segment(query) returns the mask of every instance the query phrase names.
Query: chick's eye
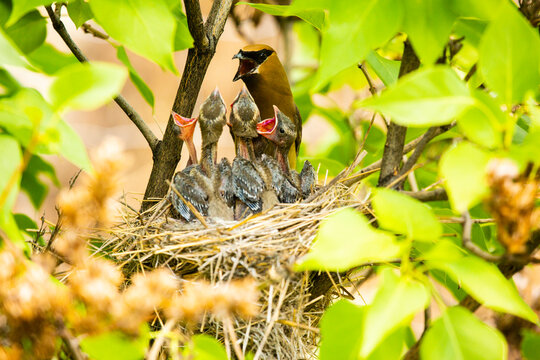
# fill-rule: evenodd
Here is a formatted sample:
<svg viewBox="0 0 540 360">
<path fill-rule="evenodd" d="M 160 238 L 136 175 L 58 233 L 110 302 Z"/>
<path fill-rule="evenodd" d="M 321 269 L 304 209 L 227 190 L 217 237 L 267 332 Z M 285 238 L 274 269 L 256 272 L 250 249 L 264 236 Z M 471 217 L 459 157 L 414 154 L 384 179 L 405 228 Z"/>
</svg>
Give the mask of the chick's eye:
<svg viewBox="0 0 540 360">
<path fill-rule="evenodd" d="M 284 132 L 285 132 L 283 128 L 280 128 L 279 131 L 282 135 Z"/>
</svg>

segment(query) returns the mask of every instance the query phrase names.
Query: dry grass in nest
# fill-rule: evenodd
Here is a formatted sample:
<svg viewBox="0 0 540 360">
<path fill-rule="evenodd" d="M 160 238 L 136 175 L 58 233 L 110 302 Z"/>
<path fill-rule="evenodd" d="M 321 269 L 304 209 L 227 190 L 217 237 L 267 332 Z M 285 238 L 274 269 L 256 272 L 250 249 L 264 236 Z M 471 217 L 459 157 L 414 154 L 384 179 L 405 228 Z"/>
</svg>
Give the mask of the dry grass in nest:
<svg viewBox="0 0 540 360">
<path fill-rule="evenodd" d="M 206 280 L 213 284 L 226 283 L 234 279 L 253 277 L 260 285 L 260 314 L 250 320 L 234 319 L 233 327 L 243 353 L 254 352 L 256 359 L 305 359 L 312 358 L 319 340 L 317 325 L 324 309 L 329 300 L 329 295 L 310 300 L 310 276 L 308 272 L 296 273 L 291 269 L 294 262 L 308 251 L 315 237 L 319 224 L 326 216 L 340 208 L 349 207 L 365 210 L 365 202 L 356 195 L 351 188 L 338 184 L 328 189 L 309 203 L 281 204 L 264 213 L 253 216 L 239 222 L 214 221 L 207 219 L 205 225 L 198 222 L 191 224 L 170 217 L 168 201 L 164 200 L 142 215 L 125 207 L 122 224 L 110 230 L 110 236 L 97 251 L 104 253 L 119 263 L 127 276 L 160 267 L 168 267 L 183 280 Z M 223 324 L 212 316 L 207 316 L 197 330 L 220 339 L 231 355 L 231 340 L 228 331 L 224 331 Z"/>
</svg>

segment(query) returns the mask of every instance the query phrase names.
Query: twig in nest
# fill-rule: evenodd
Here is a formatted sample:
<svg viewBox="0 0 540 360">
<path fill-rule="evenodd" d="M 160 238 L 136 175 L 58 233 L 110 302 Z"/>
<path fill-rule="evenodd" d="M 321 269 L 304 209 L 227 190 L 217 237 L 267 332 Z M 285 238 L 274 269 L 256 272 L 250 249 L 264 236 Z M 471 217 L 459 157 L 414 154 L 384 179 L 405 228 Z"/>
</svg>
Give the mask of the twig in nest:
<svg viewBox="0 0 540 360">
<path fill-rule="evenodd" d="M 232 343 L 232 346 L 238 360 L 243 360 L 244 356 L 240 347 L 236 333 L 234 329 L 230 315 L 227 315 L 223 320 L 224 331 L 227 332 L 229 336 Z"/>
<path fill-rule="evenodd" d="M 261 341 L 253 360 L 258 360 L 262 354 L 263 349 L 274 325 L 276 323 L 280 313 L 280 310 L 288 290 L 289 283 L 289 279 L 287 279 L 281 288 L 279 298 L 273 315 L 270 323 L 267 327 L 262 340 Z"/>
<path fill-rule="evenodd" d="M 151 360 L 157 360 L 159 356 L 161 348 L 166 338 L 168 333 L 173 329 L 177 322 L 177 319 L 169 319 L 164 325 L 160 331 L 158 337 L 154 341 L 152 345 L 147 354 L 146 359 Z"/>
</svg>

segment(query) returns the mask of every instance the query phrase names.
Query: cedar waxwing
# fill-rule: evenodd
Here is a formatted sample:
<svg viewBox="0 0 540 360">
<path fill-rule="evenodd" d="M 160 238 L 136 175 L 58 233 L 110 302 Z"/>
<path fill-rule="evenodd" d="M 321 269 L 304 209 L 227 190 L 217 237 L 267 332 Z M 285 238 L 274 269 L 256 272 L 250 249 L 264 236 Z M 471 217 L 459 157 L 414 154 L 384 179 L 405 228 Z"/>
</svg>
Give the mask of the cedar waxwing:
<svg viewBox="0 0 540 360">
<path fill-rule="evenodd" d="M 220 218 L 226 220 L 233 220 L 234 216 L 233 209 L 229 207 L 220 192 L 221 178 L 219 171 L 213 171 L 210 178 L 199 171 L 192 171 L 191 175 L 193 179 L 204 191 L 208 197 L 207 205 L 208 203 L 207 215 L 213 218 Z"/>
<path fill-rule="evenodd" d="M 292 143 L 288 150 L 288 156 L 290 165 L 295 168 L 297 155 L 301 141 L 302 135 L 302 123 L 299 111 L 295 104 L 288 79 L 285 71 L 274 49 L 267 45 L 249 45 L 241 49 L 232 59 L 239 59 L 239 68 L 232 81 L 243 80 L 254 99 L 260 112 L 261 117 L 264 119 L 272 117 L 274 113 L 273 106 L 278 106 L 283 113 L 293 120 L 296 129 L 296 133 Z M 254 142 L 255 150 L 258 155 L 264 153 L 274 156 L 275 147 L 262 137 L 258 137 Z"/>
<path fill-rule="evenodd" d="M 216 166 L 217 158 L 217 144 L 226 122 L 226 105 L 217 87 L 203 103 L 200 108 L 198 121 L 200 125 L 202 140 L 202 147 L 200 165 L 208 177 L 212 177 Z"/>
<path fill-rule="evenodd" d="M 189 159 L 187 163 L 186 167 L 198 163 L 197 158 L 197 154 L 196 149 L 193 142 L 193 135 L 195 127 L 197 122 L 197 118 L 188 118 L 184 117 L 173 111 L 172 110 L 172 115 L 176 125 L 175 131 L 178 132 L 178 136 L 181 140 L 185 142 L 188 148 L 189 154 Z"/>
</svg>

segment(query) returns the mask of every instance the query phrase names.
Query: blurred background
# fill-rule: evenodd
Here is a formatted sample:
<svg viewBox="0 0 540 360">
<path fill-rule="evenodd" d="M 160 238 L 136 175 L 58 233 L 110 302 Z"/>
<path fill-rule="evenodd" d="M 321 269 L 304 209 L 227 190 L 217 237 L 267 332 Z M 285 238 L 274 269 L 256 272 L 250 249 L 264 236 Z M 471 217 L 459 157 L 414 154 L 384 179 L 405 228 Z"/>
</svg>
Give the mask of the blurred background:
<svg viewBox="0 0 540 360">
<path fill-rule="evenodd" d="M 263 43 L 274 47 L 288 72 L 293 91 L 304 122 L 303 143 L 300 155 L 300 167 L 304 159 L 310 159 L 322 178 L 336 174 L 351 161 L 362 136 L 362 127 L 357 126 L 364 120 L 367 127 L 372 114 L 362 111 L 351 111 L 353 100 L 369 95 L 367 83 L 361 71 L 356 66 L 338 75 L 324 91 L 325 95 L 312 95 L 308 93 L 318 64 L 319 33 L 307 23 L 290 18 L 273 17 L 245 5 L 236 5 L 233 10 L 218 44 L 216 53 L 209 67 L 197 100 L 193 116 L 197 116 L 199 106 L 217 85 L 227 104 L 231 104 L 242 85 L 242 81 L 231 82 L 239 63 L 231 57 L 241 48 L 250 43 Z M 115 103 L 111 103 L 94 111 L 74 111 L 66 113 L 64 117 L 74 128 L 82 138 L 90 154 L 107 137 L 115 137 L 122 143 L 131 160 L 123 180 L 126 199 L 133 207 L 138 208 L 152 167 L 151 153 L 142 135 Z M 129 60 L 154 93 L 155 105 L 153 110 L 128 78 L 121 93 L 143 118 L 158 138 L 162 137 L 181 77 L 163 70 L 157 65 L 133 53 L 128 51 Z M 77 29 L 63 7 L 62 20 L 75 41 L 90 60 L 120 63 L 116 56 L 116 49 L 108 42 L 113 40 L 105 40 L 84 32 L 82 27 Z M 41 210 L 35 211 L 25 194 L 20 194 L 14 211 L 24 213 L 39 223 L 42 214 L 49 221 L 56 221 L 55 202 L 59 189 L 44 177 L 44 181 L 51 189 Z M 15 69 L 15 75 L 23 85 L 33 86 L 45 95 L 52 79 L 40 74 Z M 78 172 L 77 168 L 65 160 L 55 156 L 49 156 L 62 186 L 66 186 L 71 178 Z M 234 147 L 228 131 L 224 131 L 219 143 L 218 156 L 233 159 Z M 49 22 L 47 40 L 62 52 L 69 53 L 68 49 Z M 175 64 L 182 74 L 187 54 L 187 50 L 175 53 Z M 201 0 L 201 9 L 205 19 L 212 5 L 212 0 Z M 183 147 L 179 168 L 183 168 L 188 158 L 187 149 Z M 195 144 L 199 149 L 201 140 L 198 128 L 195 133 Z M 382 131 L 372 130 L 370 137 L 379 135 L 383 139 Z M 374 157 L 377 149 L 367 149 Z M 100 29 L 95 23 L 89 22 L 96 29 Z M 354 89 L 344 83 L 356 85 Z"/>
</svg>

